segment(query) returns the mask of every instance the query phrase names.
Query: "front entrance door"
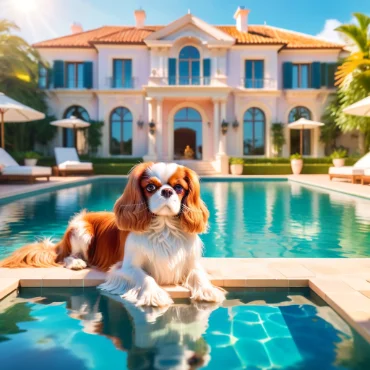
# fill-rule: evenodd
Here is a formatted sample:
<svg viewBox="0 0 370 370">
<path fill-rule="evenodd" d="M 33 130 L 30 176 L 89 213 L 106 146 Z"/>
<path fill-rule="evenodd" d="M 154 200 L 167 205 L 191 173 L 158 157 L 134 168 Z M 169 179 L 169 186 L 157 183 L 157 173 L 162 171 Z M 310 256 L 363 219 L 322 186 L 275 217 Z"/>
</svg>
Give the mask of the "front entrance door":
<svg viewBox="0 0 370 370">
<path fill-rule="evenodd" d="M 174 159 L 202 159 L 203 144 L 202 135 L 202 121 L 201 116 L 198 111 L 192 108 L 183 108 L 177 112 L 174 118 Z"/>
</svg>

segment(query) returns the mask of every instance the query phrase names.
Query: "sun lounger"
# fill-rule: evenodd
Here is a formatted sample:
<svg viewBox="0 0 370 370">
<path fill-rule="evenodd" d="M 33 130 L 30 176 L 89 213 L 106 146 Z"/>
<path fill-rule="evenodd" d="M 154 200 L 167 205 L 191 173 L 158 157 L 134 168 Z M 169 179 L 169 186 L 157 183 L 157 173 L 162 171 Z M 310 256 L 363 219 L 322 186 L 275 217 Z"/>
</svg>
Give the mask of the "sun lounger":
<svg viewBox="0 0 370 370">
<path fill-rule="evenodd" d="M 93 164 L 90 162 L 81 162 L 78 156 L 77 152 L 75 148 L 56 148 L 54 149 L 56 161 L 58 173 L 64 176 L 68 174 L 73 174 L 77 175 L 82 174 L 93 174 Z"/>
<path fill-rule="evenodd" d="M 4 149 L 0 148 L 0 167 L 2 167 L 0 178 L 0 180 L 24 180 L 33 183 L 36 178 L 45 178 L 49 181 L 51 174 L 51 167 L 33 166 L 22 166 L 17 163 Z"/>
<path fill-rule="evenodd" d="M 334 167 L 329 167 L 329 176 L 331 181 L 334 178 L 342 178 L 351 180 L 352 183 L 356 183 L 357 180 L 361 180 L 362 175 L 363 177 L 365 169 L 370 169 L 370 152 L 369 152 L 352 166 Z"/>
<path fill-rule="evenodd" d="M 370 169 L 365 169 L 364 172 L 363 176 L 361 176 L 361 184 L 364 185 L 369 183 L 370 185 Z"/>
</svg>

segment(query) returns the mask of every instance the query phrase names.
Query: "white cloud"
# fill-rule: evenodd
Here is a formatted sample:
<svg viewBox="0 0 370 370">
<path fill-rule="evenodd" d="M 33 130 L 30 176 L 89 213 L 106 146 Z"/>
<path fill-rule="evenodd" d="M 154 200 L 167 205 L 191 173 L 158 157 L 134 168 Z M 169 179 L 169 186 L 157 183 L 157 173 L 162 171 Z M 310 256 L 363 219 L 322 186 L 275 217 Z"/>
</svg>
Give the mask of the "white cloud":
<svg viewBox="0 0 370 370">
<path fill-rule="evenodd" d="M 323 28 L 321 32 L 315 36 L 324 40 L 336 43 L 342 43 L 344 42 L 340 35 L 335 29 L 341 25 L 343 24 L 338 20 L 336 19 L 327 19 Z"/>
</svg>

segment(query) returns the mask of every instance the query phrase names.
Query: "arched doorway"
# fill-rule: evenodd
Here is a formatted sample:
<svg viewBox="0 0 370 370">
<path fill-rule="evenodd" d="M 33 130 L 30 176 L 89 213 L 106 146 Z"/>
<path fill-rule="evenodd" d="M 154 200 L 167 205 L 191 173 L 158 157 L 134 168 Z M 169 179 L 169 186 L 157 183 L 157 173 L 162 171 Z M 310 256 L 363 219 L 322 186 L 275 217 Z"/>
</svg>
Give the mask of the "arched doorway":
<svg viewBox="0 0 370 370">
<path fill-rule="evenodd" d="M 308 108 L 301 106 L 297 106 L 291 110 L 288 117 L 289 123 L 293 122 L 301 118 L 305 118 L 309 120 L 312 119 L 310 110 Z M 290 130 L 290 150 L 291 154 L 300 153 L 300 130 Z M 312 130 L 306 128 L 303 132 L 303 155 L 311 155 L 311 134 Z"/>
<path fill-rule="evenodd" d="M 243 122 L 243 155 L 265 155 L 266 143 L 265 145 L 266 118 L 265 113 L 260 109 L 255 107 L 251 107 L 244 113 Z"/>
<path fill-rule="evenodd" d="M 90 122 L 90 117 L 88 113 L 85 108 L 82 107 L 77 105 L 73 105 L 66 109 L 65 114 L 64 112 L 63 118 L 69 118 L 73 116 L 87 122 Z M 75 146 L 74 139 L 74 134 L 73 129 L 71 129 L 63 128 L 63 146 L 66 147 L 73 147 Z M 77 142 L 76 143 L 76 147 L 78 147 Z"/>
<path fill-rule="evenodd" d="M 202 119 L 200 113 L 195 109 L 186 107 L 177 112 L 174 117 L 174 159 L 202 159 L 203 148 L 202 125 Z"/>
<path fill-rule="evenodd" d="M 125 107 L 117 107 L 111 112 L 110 119 L 110 154 L 115 155 L 132 155 L 132 141 L 133 121 L 133 117 L 131 111 Z"/>
</svg>

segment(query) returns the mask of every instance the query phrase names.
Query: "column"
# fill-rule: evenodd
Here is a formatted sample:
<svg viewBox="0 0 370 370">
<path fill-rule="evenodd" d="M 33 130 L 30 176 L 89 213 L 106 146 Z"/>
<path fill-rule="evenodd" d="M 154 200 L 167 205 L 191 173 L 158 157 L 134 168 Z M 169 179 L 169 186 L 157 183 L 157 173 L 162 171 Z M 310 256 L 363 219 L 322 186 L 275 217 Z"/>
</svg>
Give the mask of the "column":
<svg viewBox="0 0 370 370">
<path fill-rule="evenodd" d="M 220 130 L 219 111 L 219 102 L 218 100 L 214 100 L 214 112 L 213 117 L 214 137 L 214 154 L 215 156 L 218 154 L 220 137 Z"/>
<path fill-rule="evenodd" d="M 157 115 L 156 122 L 156 148 L 157 158 L 163 158 L 163 99 L 161 98 L 162 99 L 157 99 L 157 112 L 156 110 Z"/>
<path fill-rule="evenodd" d="M 221 155 L 225 155 L 226 145 L 226 135 L 225 135 L 221 133 L 219 143 L 218 154 Z M 226 101 L 224 100 L 222 101 L 221 102 L 221 112 L 220 125 L 224 119 L 226 122 Z"/>
<path fill-rule="evenodd" d="M 149 130 L 149 126 L 147 127 L 148 131 L 148 150 L 147 155 L 144 156 L 144 161 L 155 161 L 156 159 L 156 155 L 155 151 L 156 147 L 156 133 L 152 135 Z M 150 122 L 154 121 L 153 117 L 154 113 L 154 104 L 155 102 L 153 98 L 145 98 L 148 102 L 148 126 Z"/>
</svg>

